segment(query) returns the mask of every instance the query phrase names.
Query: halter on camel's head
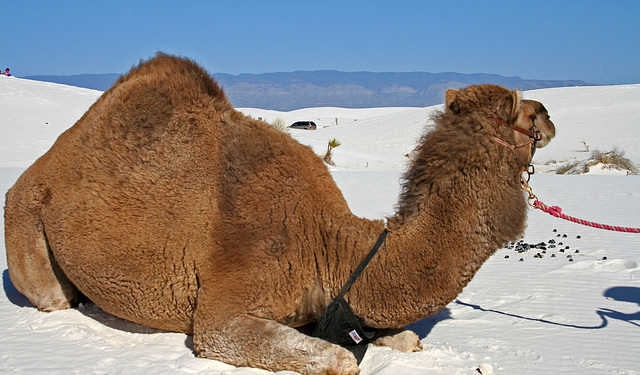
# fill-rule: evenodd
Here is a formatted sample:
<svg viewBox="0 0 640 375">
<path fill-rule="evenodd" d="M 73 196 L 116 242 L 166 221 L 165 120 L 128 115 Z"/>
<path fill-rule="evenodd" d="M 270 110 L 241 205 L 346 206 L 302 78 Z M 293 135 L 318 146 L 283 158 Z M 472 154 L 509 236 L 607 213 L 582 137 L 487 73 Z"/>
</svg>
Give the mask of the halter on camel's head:
<svg viewBox="0 0 640 375">
<path fill-rule="evenodd" d="M 513 127 L 514 130 L 528 136 L 530 140 L 522 144 L 517 145 L 513 145 L 496 137 L 492 137 L 495 141 L 505 146 L 510 148 L 515 151 L 518 148 L 530 145 L 530 150 L 531 156 L 529 162 L 530 163 L 535 153 L 538 141 L 542 140 L 542 133 L 536 128 L 535 122 L 530 130 L 526 130 L 514 124 Z M 492 118 L 492 120 L 498 123 L 509 126 L 509 124 L 502 120 L 497 118 Z"/>
<path fill-rule="evenodd" d="M 529 150 L 526 162 L 523 167 L 523 171 L 529 174 L 533 174 L 533 167 L 530 163 L 535 153 L 538 141 L 542 140 L 543 135 L 536 127 L 534 118 L 532 119 L 530 128 L 526 129 L 518 125 L 519 117 L 523 106 L 522 93 L 518 90 L 509 91 L 503 87 L 492 85 L 483 85 L 484 90 L 472 90 L 464 89 L 447 91 L 445 100 L 446 110 L 458 114 L 468 112 L 485 113 L 487 118 L 497 123 L 511 128 L 516 132 L 526 135 L 529 139 L 525 142 L 518 144 L 513 144 L 496 136 L 490 136 L 492 140 L 514 151 L 514 152 L 521 148 L 529 146 Z M 487 100 L 479 100 L 476 96 L 490 94 L 493 105 L 488 108 L 486 106 Z M 485 107 L 475 107 L 469 103 L 484 103 Z"/>
</svg>

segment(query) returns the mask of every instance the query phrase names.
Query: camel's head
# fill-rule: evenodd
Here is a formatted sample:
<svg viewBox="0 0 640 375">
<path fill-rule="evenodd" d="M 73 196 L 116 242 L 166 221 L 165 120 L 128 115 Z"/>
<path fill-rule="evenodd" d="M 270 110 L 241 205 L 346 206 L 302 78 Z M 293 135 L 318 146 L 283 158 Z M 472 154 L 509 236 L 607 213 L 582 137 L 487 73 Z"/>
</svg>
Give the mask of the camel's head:
<svg viewBox="0 0 640 375">
<path fill-rule="evenodd" d="M 515 130 L 515 144 L 522 145 L 534 140 L 533 144 L 529 147 L 520 147 L 515 151 L 519 154 L 519 158 L 523 163 L 530 164 L 536 149 L 546 146 L 555 135 L 555 127 L 546 109 L 540 102 L 532 100 L 522 100 L 520 111 L 513 126 Z"/>
<path fill-rule="evenodd" d="M 474 115 L 490 119 L 496 118 L 509 124 L 514 124 L 521 110 L 522 98 L 520 91 L 516 90 L 511 91 L 501 86 L 485 84 L 483 85 L 472 85 L 462 89 L 456 90 L 447 90 L 445 97 L 445 101 L 446 111 L 458 116 L 465 116 Z"/>
<path fill-rule="evenodd" d="M 445 110 L 453 115 L 462 116 L 472 115 L 491 120 L 499 130 L 497 134 L 505 134 L 504 132 L 512 131 L 514 143 L 495 137 L 518 153 L 519 159 L 525 165 L 530 163 L 536 148 L 544 147 L 555 135 L 555 126 L 550 120 L 547 110 L 541 103 L 531 100 L 523 100 L 521 93 L 517 90 L 511 91 L 503 87 L 495 85 L 473 85 L 459 90 L 450 90 L 446 91 Z"/>
<path fill-rule="evenodd" d="M 547 145 L 555 136 L 555 127 L 548 114 L 547 110 L 542 103 L 534 100 L 522 100 L 522 105 L 521 110 L 516 122 L 516 125 L 523 129 L 530 130 L 535 126 L 536 130 L 540 132 L 542 137 L 536 144 L 536 148 L 541 148 Z"/>
</svg>

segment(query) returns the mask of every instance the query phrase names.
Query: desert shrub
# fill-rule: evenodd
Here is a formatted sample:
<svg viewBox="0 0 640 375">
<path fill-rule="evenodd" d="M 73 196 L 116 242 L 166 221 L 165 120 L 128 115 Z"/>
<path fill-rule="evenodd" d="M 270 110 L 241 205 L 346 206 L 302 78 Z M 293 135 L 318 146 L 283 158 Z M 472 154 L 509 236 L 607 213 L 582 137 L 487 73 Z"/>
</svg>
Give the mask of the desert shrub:
<svg viewBox="0 0 640 375">
<path fill-rule="evenodd" d="M 560 167 L 556 171 L 557 174 L 581 174 L 589 172 L 590 168 L 601 163 L 606 168 L 611 169 L 624 170 L 628 171 L 628 174 L 637 175 L 638 173 L 638 169 L 632 161 L 624 157 L 624 153 L 614 149 L 614 150 L 607 152 L 603 152 L 599 150 L 595 150 L 591 155 L 589 159 L 572 163 L 569 163 Z"/>
<path fill-rule="evenodd" d="M 335 165 L 331 159 L 331 153 L 333 149 L 334 148 L 340 146 L 341 144 L 338 140 L 334 138 L 328 142 L 328 146 L 327 151 L 323 158 L 326 163 L 330 165 Z"/>
<path fill-rule="evenodd" d="M 596 150 L 592 155 L 591 159 L 595 160 L 600 163 L 609 165 L 618 169 L 637 169 L 634 163 L 628 159 L 624 157 L 624 152 L 619 152 L 616 150 L 608 152 L 603 152 Z"/>
<path fill-rule="evenodd" d="M 581 161 L 579 162 L 577 161 L 572 163 L 568 163 L 557 168 L 555 172 L 558 174 L 568 174 L 570 175 L 587 173 L 589 171 L 589 167 L 587 161 Z"/>
<path fill-rule="evenodd" d="M 589 152 L 590 148 L 590 145 L 586 143 L 587 142 L 583 140 L 580 142 L 584 145 L 585 149 L 584 152 Z"/>
<path fill-rule="evenodd" d="M 272 126 L 277 129 L 283 132 L 288 133 L 289 129 L 286 125 L 285 120 L 281 118 L 275 118 L 271 123 Z"/>
</svg>

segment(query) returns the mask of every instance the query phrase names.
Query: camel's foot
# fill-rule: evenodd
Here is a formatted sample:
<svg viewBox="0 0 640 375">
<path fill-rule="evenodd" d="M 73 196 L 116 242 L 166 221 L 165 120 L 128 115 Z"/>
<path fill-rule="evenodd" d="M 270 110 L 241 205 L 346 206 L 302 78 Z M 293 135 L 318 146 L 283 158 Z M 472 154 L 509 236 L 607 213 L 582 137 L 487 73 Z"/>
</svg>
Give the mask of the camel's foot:
<svg viewBox="0 0 640 375">
<path fill-rule="evenodd" d="M 373 345 L 390 347 L 390 348 L 404 352 L 412 352 L 421 351 L 423 347 L 417 334 L 409 330 L 403 329 L 395 329 L 391 330 L 384 330 L 380 332 L 380 336 L 375 338 L 372 342 Z"/>
<path fill-rule="evenodd" d="M 333 347 L 325 351 L 321 357 L 301 369 L 299 373 L 304 374 L 349 375 L 357 375 L 360 371 L 357 363 L 353 355 L 347 350 L 336 346 Z"/>
</svg>

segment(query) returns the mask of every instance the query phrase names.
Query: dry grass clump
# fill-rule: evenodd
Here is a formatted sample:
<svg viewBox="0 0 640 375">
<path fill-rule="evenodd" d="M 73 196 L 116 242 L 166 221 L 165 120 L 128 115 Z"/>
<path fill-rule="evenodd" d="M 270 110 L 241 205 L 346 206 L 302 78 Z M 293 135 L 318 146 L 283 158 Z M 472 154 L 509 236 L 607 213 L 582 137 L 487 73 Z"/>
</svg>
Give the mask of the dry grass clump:
<svg viewBox="0 0 640 375">
<path fill-rule="evenodd" d="M 560 167 L 556 171 L 557 174 L 583 174 L 589 172 L 590 168 L 596 165 L 600 164 L 609 169 L 626 170 L 629 175 L 638 175 L 638 169 L 632 161 L 624 157 L 624 153 L 617 150 L 613 150 L 608 152 L 603 152 L 599 150 L 595 150 L 589 159 L 573 163 L 570 163 Z"/>
</svg>

